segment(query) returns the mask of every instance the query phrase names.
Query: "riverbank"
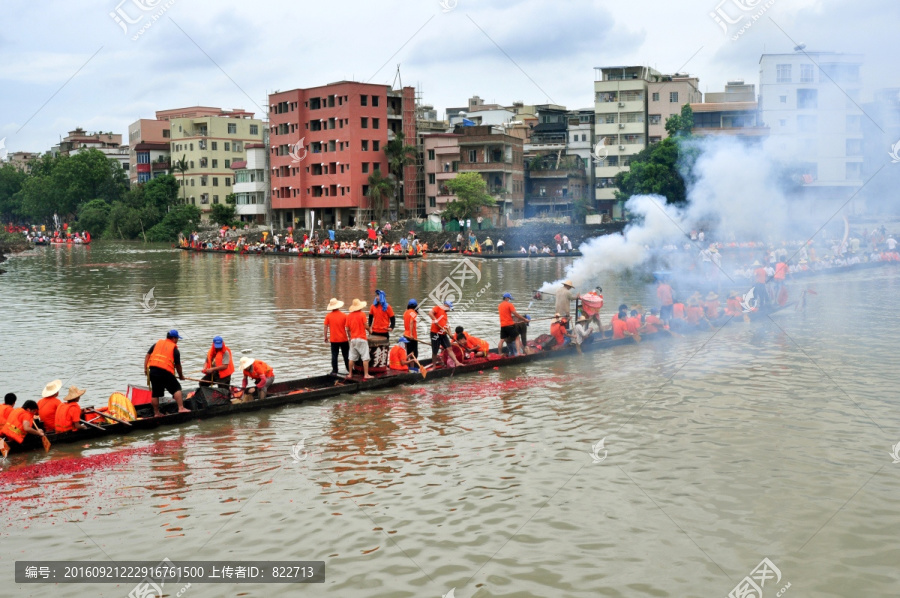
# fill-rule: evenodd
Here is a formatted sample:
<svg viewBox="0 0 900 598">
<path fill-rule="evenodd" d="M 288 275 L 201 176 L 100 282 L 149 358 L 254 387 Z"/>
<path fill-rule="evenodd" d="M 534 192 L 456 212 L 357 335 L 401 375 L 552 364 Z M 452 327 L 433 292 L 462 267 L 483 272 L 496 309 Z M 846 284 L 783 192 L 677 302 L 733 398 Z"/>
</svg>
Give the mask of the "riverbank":
<svg viewBox="0 0 900 598">
<path fill-rule="evenodd" d="M 0 234 L 0 263 L 7 261 L 7 255 L 21 252 L 30 248 L 30 244 L 26 241 L 22 235 L 11 235 L 4 232 Z M 6 271 L 1 268 L 0 269 L 0 275 Z"/>
</svg>

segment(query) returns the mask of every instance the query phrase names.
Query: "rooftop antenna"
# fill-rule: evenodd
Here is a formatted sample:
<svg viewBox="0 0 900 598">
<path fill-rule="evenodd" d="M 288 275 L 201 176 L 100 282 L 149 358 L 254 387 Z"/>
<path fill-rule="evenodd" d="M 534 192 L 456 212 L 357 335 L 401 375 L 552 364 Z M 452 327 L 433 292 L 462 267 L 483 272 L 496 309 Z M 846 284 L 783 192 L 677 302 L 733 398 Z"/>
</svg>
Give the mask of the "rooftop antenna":
<svg viewBox="0 0 900 598">
<path fill-rule="evenodd" d="M 392 90 L 396 88 L 394 88 L 394 83 L 398 83 L 399 82 L 400 87 L 396 89 L 402 89 L 402 80 L 400 72 L 400 63 L 397 64 L 397 69 L 394 80 L 391 87 Z"/>
</svg>

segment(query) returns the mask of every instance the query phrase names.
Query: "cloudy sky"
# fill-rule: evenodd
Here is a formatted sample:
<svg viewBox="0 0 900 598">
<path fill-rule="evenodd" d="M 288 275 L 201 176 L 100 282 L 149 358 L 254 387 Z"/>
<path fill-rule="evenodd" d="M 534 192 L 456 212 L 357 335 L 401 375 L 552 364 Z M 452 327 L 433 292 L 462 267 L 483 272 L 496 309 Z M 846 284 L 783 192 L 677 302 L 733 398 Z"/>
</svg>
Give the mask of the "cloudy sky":
<svg viewBox="0 0 900 598">
<path fill-rule="evenodd" d="M 287 0 L 80 0 L 76 2 L 3 1 L 0 5 L 0 132 L 8 150 L 45 151 L 74 127 L 127 134 L 127 125 L 139 118 L 153 118 L 155 110 L 195 105 L 243 108 L 260 113 L 267 93 L 347 79 L 391 84 L 399 62 L 403 84 L 419 86 L 425 100 L 441 112 L 448 106 L 462 106 L 472 94 L 500 104 L 554 102 L 572 108 L 592 106 L 594 66 L 647 64 L 665 72 L 686 71 L 699 77 L 702 91 L 720 91 L 726 80 L 739 77 L 758 84 L 758 60 L 763 52 L 790 52 L 796 43 L 807 43 L 807 49 L 865 53 L 864 102 L 876 88 L 900 86 L 896 54 L 896 25 L 900 20 L 900 3 L 889 0 L 685 0 L 678 3 L 642 0 L 615 3 L 590 0 L 337 0 L 322 2 Z M 709 14 L 717 10 L 733 19 L 764 13 L 743 32 L 734 24 L 725 33 Z"/>
</svg>

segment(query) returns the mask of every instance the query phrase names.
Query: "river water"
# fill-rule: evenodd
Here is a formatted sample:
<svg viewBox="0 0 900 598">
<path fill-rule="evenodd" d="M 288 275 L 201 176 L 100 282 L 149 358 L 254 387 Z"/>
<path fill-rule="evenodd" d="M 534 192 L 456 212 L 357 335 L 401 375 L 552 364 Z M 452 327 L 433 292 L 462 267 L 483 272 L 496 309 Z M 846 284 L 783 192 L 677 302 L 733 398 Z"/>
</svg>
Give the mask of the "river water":
<svg viewBox="0 0 900 598">
<path fill-rule="evenodd" d="M 49 454 L 12 455 L 1 471 L 4 596 L 127 596 L 134 585 L 12 585 L 12 560 L 320 560 L 326 563 L 326 583 L 313 585 L 168 585 L 168 596 L 492 597 L 726 596 L 767 557 L 773 565 L 762 591 L 767 596 L 897 596 L 900 585 L 900 513 L 897 504 L 900 463 L 892 463 L 891 449 L 900 439 L 898 342 L 900 275 L 895 267 L 820 277 L 802 283 L 817 290 L 804 312 L 786 310 L 765 321 L 601 352 L 386 391 L 365 393 L 76 445 L 56 446 Z M 36 399 L 45 383 L 55 378 L 89 389 L 81 404 L 103 404 L 110 393 L 142 382 L 143 356 L 151 344 L 174 326 L 187 338 L 180 343 L 186 373 L 200 368 L 212 336 L 222 334 L 232 349 L 268 361 L 280 380 L 322 373 L 331 369 L 321 323 L 329 297 L 373 299 L 375 287 L 384 289 L 399 313 L 411 296 L 421 300 L 463 263 L 455 256 L 402 263 L 195 254 L 162 247 L 98 242 L 90 247 L 45 247 L 10 259 L 0 280 L 0 392 Z M 520 310 L 537 317 L 552 315 L 552 301 L 530 303 L 531 289 L 562 276 L 568 260 L 473 261 L 479 269 L 461 290 L 466 312 L 451 314 L 451 323 L 496 342 L 496 304 L 502 291 L 511 291 Z M 636 278 L 612 277 L 603 284 L 608 304 L 651 300 L 654 291 Z M 532 324 L 532 337 L 549 328 L 545 322 Z"/>
</svg>

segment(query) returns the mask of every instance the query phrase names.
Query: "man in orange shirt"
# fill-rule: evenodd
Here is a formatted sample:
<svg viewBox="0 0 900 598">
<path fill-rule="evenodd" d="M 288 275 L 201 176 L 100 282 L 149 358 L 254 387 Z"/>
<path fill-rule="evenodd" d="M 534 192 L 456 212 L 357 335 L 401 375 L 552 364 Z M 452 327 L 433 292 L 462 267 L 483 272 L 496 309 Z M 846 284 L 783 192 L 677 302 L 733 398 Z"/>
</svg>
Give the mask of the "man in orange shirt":
<svg viewBox="0 0 900 598">
<path fill-rule="evenodd" d="M 446 364 L 452 367 L 459 365 L 454 358 L 453 353 L 449 350 L 451 346 L 449 338 L 449 325 L 446 308 L 453 312 L 453 301 L 445 300 L 442 305 L 435 305 L 429 313 L 431 320 L 430 336 L 432 351 L 432 363 L 436 366 L 444 365 L 441 356 L 444 349 L 447 349 L 446 354 L 450 363 Z"/>
<path fill-rule="evenodd" d="M 391 350 L 388 357 L 389 363 L 389 369 L 393 371 L 404 372 L 409 372 L 409 365 L 414 362 L 414 356 L 408 355 L 406 349 L 407 339 L 401 336 L 396 345 Z"/>
<path fill-rule="evenodd" d="M 627 323 L 628 317 L 626 304 L 620 304 L 618 313 L 611 319 L 612 339 L 623 339 L 627 336 L 632 336 L 632 333 L 628 329 Z"/>
<path fill-rule="evenodd" d="M 242 397 L 243 402 L 249 402 L 256 399 L 262 400 L 265 398 L 267 389 L 271 386 L 274 381 L 274 372 L 270 366 L 261 360 L 256 360 L 245 356 L 239 361 L 239 366 L 243 374 L 242 390 L 244 391 Z M 256 382 L 253 388 L 247 389 L 248 382 L 248 378 L 252 379 Z"/>
<path fill-rule="evenodd" d="M 203 378 L 204 382 L 200 382 L 200 387 L 207 387 L 214 384 L 225 391 L 229 390 L 232 375 L 235 369 L 231 350 L 225 344 L 222 336 L 216 336 L 213 340 L 212 345 L 207 355 L 203 371 L 204 377 Z"/>
<path fill-rule="evenodd" d="M 510 356 L 514 356 L 518 353 L 524 353 L 524 349 L 519 338 L 519 333 L 516 328 L 516 324 L 521 323 L 527 323 L 527 320 L 518 314 L 512 301 L 512 297 L 510 293 L 506 292 L 503 296 L 502 300 L 498 307 L 500 322 L 500 340 L 498 344 L 498 354 L 502 355 L 503 344 L 506 343 L 509 349 Z"/>
<path fill-rule="evenodd" d="M 5 458 L 9 451 L 8 440 L 16 442 L 20 444 L 23 443 L 27 434 L 31 434 L 43 437 L 46 434 L 34 425 L 34 418 L 38 413 L 38 407 L 36 402 L 32 400 L 27 400 L 21 408 L 14 409 L 10 414 L 5 424 L 0 430 L 0 454 Z"/>
<path fill-rule="evenodd" d="M 352 368 L 352 364 L 358 361 L 362 361 L 364 374 L 363 380 L 374 378 L 368 374 L 369 362 L 371 358 L 369 350 L 367 333 L 371 332 L 367 324 L 366 316 L 361 311 L 367 305 L 355 297 L 349 309 L 349 313 L 346 320 L 346 328 L 349 338 L 349 359 Z M 347 379 L 352 378 L 352 369 L 349 369 Z"/>
<path fill-rule="evenodd" d="M 4 398 L 4 404 L 0 408 L 0 428 L 1 430 L 9 414 L 13 411 L 17 396 L 13 393 L 7 393 Z"/>
<path fill-rule="evenodd" d="M 376 296 L 368 315 L 368 325 L 372 335 L 373 336 L 383 337 L 389 343 L 389 334 L 395 327 L 396 323 L 394 309 L 387 303 L 385 292 L 381 290 L 376 290 Z"/>
<path fill-rule="evenodd" d="M 418 339 L 417 334 L 418 310 L 418 302 L 414 299 L 410 299 L 408 303 L 407 309 L 404 315 L 404 330 L 403 335 L 407 340 L 407 349 L 408 353 L 418 358 Z"/>
<path fill-rule="evenodd" d="M 81 419 L 81 409 L 78 403 L 79 398 L 87 391 L 72 386 L 64 399 L 64 404 L 59 407 L 56 413 L 55 428 L 57 433 L 71 432 L 77 430 L 85 429 L 87 427 L 80 423 Z"/>
<path fill-rule="evenodd" d="M 646 316 L 643 328 L 643 332 L 650 334 L 658 332 L 661 329 L 665 327 L 664 323 L 657 315 L 658 313 L 656 309 L 651 309 L 650 314 Z"/>
<path fill-rule="evenodd" d="M 672 288 L 664 277 L 661 277 L 657 288 L 657 295 L 660 305 L 659 313 L 662 320 L 667 321 L 672 319 L 673 315 L 673 307 L 674 301 Z"/>
<path fill-rule="evenodd" d="M 555 316 L 555 320 L 551 324 L 550 329 L 550 333 L 554 341 L 549 348 L 554 349 L 559 349 L 565 346 L 571 340 L 566 328 L 567 318 L 563 317 L 558 312 Z"/>
<path fill-rule="evenodd" d="M 762 308 L 768 300 L 768 292 L 766 288 L 767 278 L 766 268 L 757 260 L 752 265 L 755 284 L 755 295 L 758 302 L 758 307 Z"/>
<path fill-rule="evenodd" d="M 344 302 L 332 298 L 326 308 L 329 312 L 324 321 L 324 341 L 331 344 L 331 354 L 332 368 L 331 375 L 338 375 L 338 354 L 342 354 L 345 367 L 348 373 L 350 372 L 349 355 L 350 344 L 346 329 L 347 315 L 339 310 L 344 306 Z"/>
<path fill-rule="evenodd" d="M 475 357 L 487 357 L 491 347 L 487 341 L 477 338 L 465 332 L 462 326 L 455 327 L 455 334 L 452 340 L 459 346 L 466 351 L 471 353 Z"/>
<path fill-rule="evenodd" d="M 641 319 L 637 310 L 633 309 L 630 313 L 630 317 L 626 318 L 626 327 L 627 331 L 633 335 L 637 334 L 641 331 L 642 325 Z"/>
<path fill-rule="evenodd" d="M 179 379 L 184 380 L 177 343 L 180 338 L 179 332 L 173 329 L 168 332 L 165 339 L 159 340 L 150 348 L 145 356 L 144 369 L 151 387 L 151 402 L 155 418 L 162 415 L 159 409 L 159 401 L 166 391 L 172 394 L 177 406 L 179 413 L 190 411 L 184 407 L 182 400 L 183 395 Z"/>
<path fill-rule="evenodd" d="M 55 433 L 55 426 L 56 412 L 61 403 L 58 397 L 59 392 L 62 386 L 62 380 L 54 380 L 46 385 L 42 393 L 42 397 L 37 404 L 40 421 L 44 430 L 48 433 Z"/>
</svg>

